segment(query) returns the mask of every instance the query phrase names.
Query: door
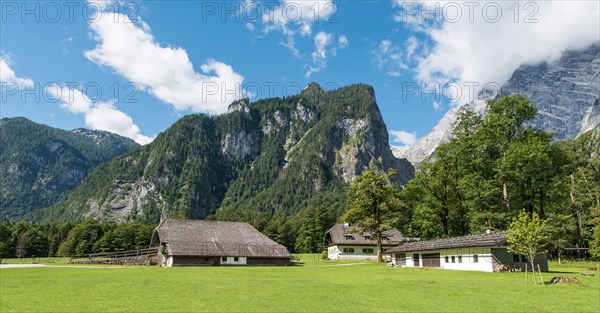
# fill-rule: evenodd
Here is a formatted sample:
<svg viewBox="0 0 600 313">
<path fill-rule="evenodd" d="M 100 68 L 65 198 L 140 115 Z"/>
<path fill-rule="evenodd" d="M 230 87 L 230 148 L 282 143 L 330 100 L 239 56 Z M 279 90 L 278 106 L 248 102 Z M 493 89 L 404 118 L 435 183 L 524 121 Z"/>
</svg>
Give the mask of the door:
<svg viewBox="0 0 600 313">
<path fill-rule="evenodd" d="M 423 261 L 423 267 L 440 267 L 440 254 L 438 253 L 433 253 L 429 254 L 424 254 L 422 255 Z"/>
</svg>

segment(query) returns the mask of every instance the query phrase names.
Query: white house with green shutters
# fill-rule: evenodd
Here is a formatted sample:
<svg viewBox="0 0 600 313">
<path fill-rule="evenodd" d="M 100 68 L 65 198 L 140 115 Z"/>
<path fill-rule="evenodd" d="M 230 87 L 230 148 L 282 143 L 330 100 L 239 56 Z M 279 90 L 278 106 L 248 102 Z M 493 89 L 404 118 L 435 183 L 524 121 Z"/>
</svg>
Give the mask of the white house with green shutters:
<svg viewBox="0 0 600 313">
<path fill-rule="evenodd" d="M 377 243 L 376 238 L 367 232 L 363 233 L 346 223 L 347 224 L 337 224 L 327 231 L 325 235 L 324 243 L 327 248 L 328 255 L 328 259 L 333 260 L 364 260 L 377 259 Z M 384 251 L 393 247 L 397 246 L 406 240 L 398 230 L 394 229 L 384 233 L 382 242 Z"/>
</svg>

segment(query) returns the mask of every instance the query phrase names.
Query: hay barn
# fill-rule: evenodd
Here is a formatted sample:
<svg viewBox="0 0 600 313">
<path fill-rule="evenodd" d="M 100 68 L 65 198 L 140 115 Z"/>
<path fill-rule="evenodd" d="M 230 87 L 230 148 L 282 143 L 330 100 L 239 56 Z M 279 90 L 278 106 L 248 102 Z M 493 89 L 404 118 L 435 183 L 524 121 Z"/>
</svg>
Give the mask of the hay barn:
<svg viewBox="0 0 600 313">
<path fill-rule="evenodd" d="M 158 255 L 158 265 L 163 266 L 208 266 L 231 265 L 290 265 L 291 255 L 287 249 L 264 235 L 249 224 L 241 222 L 166 219 L 154 231 L 150 246 L 159 248 Z"/>
</svg>

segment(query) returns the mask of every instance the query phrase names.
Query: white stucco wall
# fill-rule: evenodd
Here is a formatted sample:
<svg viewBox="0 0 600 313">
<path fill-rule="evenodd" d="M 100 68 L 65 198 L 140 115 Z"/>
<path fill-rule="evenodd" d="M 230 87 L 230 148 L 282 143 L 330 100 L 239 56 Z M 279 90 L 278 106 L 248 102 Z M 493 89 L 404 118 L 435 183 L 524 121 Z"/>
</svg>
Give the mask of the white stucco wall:
<svg viewBox="0 0 600 313">
<path fill-rule="evenodd" d="M 462 249 L 451 249 L 439 251 L 441 258 L 440 267 L 444 269 L 463 270 L 472 270 L 488 272 L 493 272 L 493 261 L 490 248 L 466 248 Z M 478 262 L 475 262 L 473 256 L 478 255 Z M 462 262 L 458 263 L 458 256 L 462 256 Z M 455 262 L 452 263 L 451 256 L 455 256 Z M 448 262 L 445 261 L 445 255 L 449 258 Z"/>
<path fill-rule="evenodd" d="M 337 260 L 339 255 L 339 250 L 337 246 L 332 246 L 328 247 L 328 259 L 333 260 Z"/>
<path fill-rule="evenodd" d="M 377 260 L 377 246 L 359 246 L 341 245 L 339 246 L 332 246 L 328 247 L 328 259 L 333 260 Z M 345 248 L 350 248 L 354 249 L 354 253 L 348 253 L 343 252 Z M 367 253 L 363 252 L 363 249 L 371 249 L 374 251 L 371 253 Z M 384 251 L 389 248 L 384 247 Z"/>
<path fill-rule="evenodd" d="M 412 253 L 409 257 L 407 254 L 406 261 L 405 259 L 406 265 L 404 266 L 410 267 L 414 267 L 414 260 L 412 256 Z"/>
<path fill-rule="evenodd" d="M 413 254 L 419 254 L 419 258 L 418 267 L 423 267 L 423 254 L 431 254 L 440 253 L 440 268 L 444 269 L 463 270 L 471 270 L 489 272 L 493 272 L 493 261 L 490 248 L 466 248 L 462 249 L 452 249 L 428 251 L 408 252 L 406 254 L 404 267 L 415 267 L 415 264 Z M 397 265 L 401 263 L 401 259 L 393 258 L 394 265 Z M 474 255 L 478 255 L 478 261 L 474 262 Z M 459 263 L 458 256 L 462 256 L 462 262 Z M 452 256 L 455 256 L 455 263 L 452 262 Z M 448 262 L 444 259 L 448 255 Z"/>
<path fill-rule="evenodd" d="M 238 262 L 237 260 L 236 262 L 234 257 L 225 257 L 226 259 L 225 261 L 222 256 L 220 259 L 220 264 L 223 265 L 243 265 L 247 264 L 247 258 L 245 257 L 238 257 Z"/>
</svg>

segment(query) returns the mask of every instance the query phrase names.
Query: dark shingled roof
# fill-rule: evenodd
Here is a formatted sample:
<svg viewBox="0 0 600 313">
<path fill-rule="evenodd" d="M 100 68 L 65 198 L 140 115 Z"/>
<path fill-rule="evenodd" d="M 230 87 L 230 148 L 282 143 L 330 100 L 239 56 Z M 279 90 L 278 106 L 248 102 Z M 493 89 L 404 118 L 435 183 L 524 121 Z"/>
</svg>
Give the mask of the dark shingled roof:
<svg viewBox="0 0 600 313">
<path fill-rule="evenodd" d="M 232 256 L 266 258 L 290 258 L 291 254 L 285 247 L 275 242 L 247 223 L 237 222 L 190 220 L 167 219 L 154 230 L 151 246 L 157 246 L 161 243 L 166 243 L 167 251 L 170 256 Z"/>
<path fill-rule="evenodd" d="M 489 234 L 472 235 L 457 237 L 438 239 L 426 241 L 421 241 L 405 243 L 394 248 L 388 250 L 383 253 L 388 254 L 403 252 L 423 251 L 432 250 L 475 247 L 485 247 L 498 246 L 504 243 L 506 239 L 504 232 L 493 232 Z"/>
<path fill-rule="evenodd" d="M 325 241 L 326 245 L 334 244 L 335 245 L 376 245 L 377 243 L 376 238 L 373 237 L 371 240 L 363 238 L 366 236 L 371 236 L 371 233 L 367 232 L 360 234 L 356 232 L 354 227 L 343 224 L 335 224 L 326 234 Z M 388 237 L 388 240 L 381 241 L 384 246 L 394 246 L 399 244 L 405 240 L 400 231 L 394 229 L 383 233 Z M 346 239 L 346 236 L 352 236 L 353 239 Z"/>
</svg>

